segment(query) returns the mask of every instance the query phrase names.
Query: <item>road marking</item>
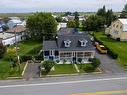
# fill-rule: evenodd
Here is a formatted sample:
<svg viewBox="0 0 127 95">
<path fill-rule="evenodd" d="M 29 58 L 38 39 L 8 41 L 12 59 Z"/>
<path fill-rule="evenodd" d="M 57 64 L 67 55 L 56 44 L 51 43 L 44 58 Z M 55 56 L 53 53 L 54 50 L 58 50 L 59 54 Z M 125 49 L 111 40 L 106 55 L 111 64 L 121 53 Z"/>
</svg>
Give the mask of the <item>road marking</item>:
<svg viewBox="0 0 127 95">
<path fill-rule="evenodd" d="M 83 93 L 71 94 L 72 95 L 105 95 L 118 94 L 127 94 L 127 90 L 116 90 L 112 91 L 104 91 L 92 93 Z"/>
<path fill-rule="evenodd" d="M 118 80 L 126 80 L 127 78 L 127 77 L 122 77 L 118 78 L 108 78 L 102 79 L 104 78 L 100 79 L 97 79 L 87 80 L 73 81 L 61 82 L 47 83 L 42 83 L 34 84 L 30 84 L 16 85 L 12 85 L 0 86 L 0 88 L 8 88 L 21 87 L 26 87 L 37 86 L 41 86 L 54 85 L 67 84 L 79 83 L 83 83 L 94 82 L 105 81 Z"/>
</svg>

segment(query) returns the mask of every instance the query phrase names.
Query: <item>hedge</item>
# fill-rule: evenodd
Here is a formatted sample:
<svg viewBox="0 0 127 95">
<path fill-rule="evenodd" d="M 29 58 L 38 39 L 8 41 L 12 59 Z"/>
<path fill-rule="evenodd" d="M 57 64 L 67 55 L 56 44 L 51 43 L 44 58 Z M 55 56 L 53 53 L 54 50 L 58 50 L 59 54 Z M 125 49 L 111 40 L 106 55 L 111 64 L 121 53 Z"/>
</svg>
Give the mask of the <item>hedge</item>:
<svg viewBox="0 0 127 95">
<path fill-rule="evenodd" d="M 32 60 L 32 56 L 26 55 L 22 56 L 20 56 L 20 61 L 22 62 L 26 62 L 28 60 Z"/>
<path fill-rule="evenodd" d="M 103 45 L 107 48 L 108 52 L 107 52 L 109 56 L 113 58 L 113 59 L 117 59 L 118 58 L 118 54 L 108 47 L 101 41 L 99 40 L 95 37 L 94 36 L 95 41 L 96 41 Z"/>
</svg>

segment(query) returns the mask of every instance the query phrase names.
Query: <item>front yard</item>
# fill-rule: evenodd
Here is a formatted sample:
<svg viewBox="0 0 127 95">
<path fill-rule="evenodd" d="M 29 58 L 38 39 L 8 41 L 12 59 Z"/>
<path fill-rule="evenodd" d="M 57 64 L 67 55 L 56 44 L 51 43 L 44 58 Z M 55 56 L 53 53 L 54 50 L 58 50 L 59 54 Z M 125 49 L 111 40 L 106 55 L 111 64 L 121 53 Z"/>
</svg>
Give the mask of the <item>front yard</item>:
<svg viewBox="0 0 127 95">
<path fill-rule="evenodd" d="M 117 59 L 118 63 L 126 69 L 127 69 L 127 54 L 126 56 L 127 52 L 127 42 L 121 42 L 114 40 L 110 38 L 106 38 L 108 37 L 103 33 L 105 32 L 96 32 L 95 35 L 97 39 L 104 43 L 104 45 L 105 45 L 112 50 L 118 54 L 118 58 Z"/>
<path fill-rule="evenodd" d="M 49 73 L 42 72 L 42 75 L 51 75 L 64 74 L 72 74 L 77 73 L 73 64 L 55 64 L 54 69 L 54 70 L 49 72 Z"/>
<path fill-rule="evenodd" d="M 88 65 L 88 64 L 77 64 L 78 67 L 80 72 L 79 73 L 88 73 L 88 72 L 86 72 L 84 69 L 86 67 L 86 65 Z M 92 71 L 91 73 L 93 73 L 93 72 L 101 72 L 99 68 L 95 68 L 95 70 Z M 90 73 L 90 72 L 89 73 Z"/>
<path fill-rule="evenodd" d="M 55 64 L 53 72 L 52 70 L 49 72 L 42 71 L 42 73 L 41 71 L 42 77 L 48 75 L 55 75 L 68 74 L 79 74 L 88 73 L 99 72 L 101 71 L 97 68 L 94 68 L 96 69 L 91 71 L 93 72 L 87 72 L 83 69 L 87 66 L 85 65 L 92 65 L 90 64 L 76 64 L 80 72 L 77 72 L 76 68 L 75 68 L 74 64 Z"/>
<path fill-rule="evenodd" d="M 21 75 L 21 73 L 23 70 L 25 63 L 21 63 L 20 65 L 20 72 L 19 69 L 18 70 L 19 66 L 15 67 L 14 69 L 10 68 L 11 64 L 10 63 L 6 58 L 5 60 L 6 54 L 5 57 L 1 59 L 0 60 L 0 79 L 3 79 L 9 77 L 20 77 Z M 27 41 L 23 41 L 18 43 L 18 47 L 20 48 L 19 53 L 20 56 L 27 55 L 31 55 L 32 56 L 37 55 L 37 54 L 40 48 L 41 50 L 42 46 L 42 42 L 38 41 L 28 40 Z M 15 46 L 10 46 L 13 47 Z"/>
</svg>

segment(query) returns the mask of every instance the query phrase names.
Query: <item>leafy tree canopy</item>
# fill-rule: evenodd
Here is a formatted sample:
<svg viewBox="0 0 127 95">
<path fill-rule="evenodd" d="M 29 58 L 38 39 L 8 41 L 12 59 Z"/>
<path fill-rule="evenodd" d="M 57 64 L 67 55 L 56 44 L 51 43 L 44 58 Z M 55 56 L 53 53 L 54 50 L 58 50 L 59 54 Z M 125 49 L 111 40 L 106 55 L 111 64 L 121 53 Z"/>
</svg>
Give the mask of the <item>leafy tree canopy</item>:
<svg viewBox="0 0 127 95">
<path fill-rule="evenodd" d="M 43 40 L 43 36 L 45 36 L 45 39 L 48 40 L 52 39 L 53 38 L 53 34 L 56 33 L 57 27 L 57 23 L 55 19 L 54 18 L 51 13 L 35 13 L 35 14 L 28 17 L 27 22 L 27 27 L 31 34 L 31 37 L 35 39 Z"/>
</svg>

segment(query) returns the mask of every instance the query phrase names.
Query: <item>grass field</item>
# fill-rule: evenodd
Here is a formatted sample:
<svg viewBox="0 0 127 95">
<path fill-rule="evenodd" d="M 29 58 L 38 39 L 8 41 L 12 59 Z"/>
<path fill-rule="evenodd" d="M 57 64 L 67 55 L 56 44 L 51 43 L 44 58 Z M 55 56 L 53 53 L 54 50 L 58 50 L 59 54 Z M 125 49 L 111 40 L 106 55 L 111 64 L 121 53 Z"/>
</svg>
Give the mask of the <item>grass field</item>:
<svg viewBox="0 0 127 95">
<path fill-rule="evenodd" d="M 32 15 L 32 13 L 0 13 L 0 17 L 2 18 L 13 17 L 26 17 L 30 15 Z"/>
<path fill-rule="evenodd" d="M 127 42 L 119 42 L 112 39 L 106 37 L 108 36 L 104 35 L 104 32 L 96 32 L 95 35 L 97 39 L 101 41 L 107 46 L 119 55 L 118 59 L 117 60 L 120 65 L 127 69 Z"/>
</svg>

